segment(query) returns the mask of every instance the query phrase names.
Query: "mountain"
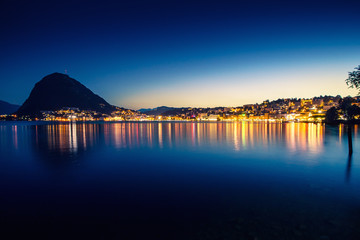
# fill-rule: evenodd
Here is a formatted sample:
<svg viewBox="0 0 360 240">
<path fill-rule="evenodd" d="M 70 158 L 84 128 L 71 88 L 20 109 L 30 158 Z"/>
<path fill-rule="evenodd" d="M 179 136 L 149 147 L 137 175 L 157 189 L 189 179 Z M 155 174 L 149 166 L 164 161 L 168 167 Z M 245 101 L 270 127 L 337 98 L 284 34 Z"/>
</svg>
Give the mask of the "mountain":
<svg viewBox="0 0 360 240">
<path fill-rule="evenodd" d="M 173 108 L 166 111 L 162 113 L 161 114 L 161 115 L 166 116 L 173 116 L 188 113 L 186 112 L 190 112 L 189 107 L 183 107 L 179 108 Z"/>
<path fill-rule="evenodd" d="M 78 108 L 81 110 L 91 110 L 103 113 L 109 113 L 117 109 L 116 107 L 111 105 L 102 98 L 94 93 L 89 89 L 79 82 L 65 74 L 58 73 L 54 73 L 44 77 L 42 80 L 35 84 L 28 98 L 18 110 L 17 115 L 35 115 L 40 113 L 40 111 L 51 110 L 58 110 L 64 107 L 71 107 Z"/>
<path fill-rule="evenodd" d="M 141 113 L 150 112 L 148 111 L 155 110 L 150 108 L 145 109 L 147 108 L 144 108 L 136 110 Z"/>
<path fill-rule="evenodd" d="M 5 114 L 11 114 L 15 112 L 19 109 L 20 106 L 19 105 L 11 104 L 7 102 L 3 101 L 0 100 L 0 115 Z"/>
<path fill-rule="evenodd" d="M 161 114 L 170 110 L 171 110 L 175 109 L 173 107 L 161 106 L 162 107 L 158 107 L 153 109 L 141 109 L 137 110 L 145 114 L 150 115 L 161 115 Z"/>
</svg>

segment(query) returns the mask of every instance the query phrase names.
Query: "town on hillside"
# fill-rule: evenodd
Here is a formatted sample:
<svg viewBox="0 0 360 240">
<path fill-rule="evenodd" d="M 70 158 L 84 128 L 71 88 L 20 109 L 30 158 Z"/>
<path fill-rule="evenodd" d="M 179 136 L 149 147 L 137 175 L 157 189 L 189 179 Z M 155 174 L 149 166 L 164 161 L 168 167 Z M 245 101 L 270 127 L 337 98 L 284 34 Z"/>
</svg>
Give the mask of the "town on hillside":
<svg viewBox="0 0 360 240">
<path fill-rule="evenodd" d="M 351 105 L 360 106 L 360 97 L 349 97 L 343 98 L 339 96 L 323 96 L 306 99 L 291 98 L 281 99 L 272 101 L 266 100 L 261 103 L 249 104 L 237 107 L 194 108 L 189 107 L 177 108 L 170 108 L 164 107 L 163 112 L 155 111 L 141 112 L 122 108 L 118 108 L 110 114 L 105 114 L 90 110 L 80 110 L 79 108 L 67 107 L 54 111 L 41 111 L 41 115 L 35 117 L 25 116 L 18 116 L 14 114 L 0 116 L 0 120 L 28 120 L 51 121 L 252 121 L 285 122 L 321 122 L 325 121 L 326 113 L 329 109 L 336 109 L 337 115 L 336 120 L 347 120 L 346 115 L 339 106 L 346 99 L 351 102 Z"/>
</svg>

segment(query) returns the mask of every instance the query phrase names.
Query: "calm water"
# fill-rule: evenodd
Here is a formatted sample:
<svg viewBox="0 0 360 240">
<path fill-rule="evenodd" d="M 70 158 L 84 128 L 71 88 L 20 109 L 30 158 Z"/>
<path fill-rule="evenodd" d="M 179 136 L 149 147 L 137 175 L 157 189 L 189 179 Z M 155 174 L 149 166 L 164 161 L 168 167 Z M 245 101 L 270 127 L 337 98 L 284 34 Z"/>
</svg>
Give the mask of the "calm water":
<svg viewBox="0 0 360 240">
<path fill-rule="evenodd" d="M 2 122 L 0 128 L 0 235 L 11 234 L 7 239 L 15 239 L 21 236 L 53 239 L 279 239 L 360 239 L 360 135 L 356 125 L 353 134 L 354 153 L 351 160 L 348 156 L 348 144 L 345 126 L 332 126 L 316 124 L 290 123 L 286 124 L 228 123 L 98 123 L 59 124 Z"/>
</svg>

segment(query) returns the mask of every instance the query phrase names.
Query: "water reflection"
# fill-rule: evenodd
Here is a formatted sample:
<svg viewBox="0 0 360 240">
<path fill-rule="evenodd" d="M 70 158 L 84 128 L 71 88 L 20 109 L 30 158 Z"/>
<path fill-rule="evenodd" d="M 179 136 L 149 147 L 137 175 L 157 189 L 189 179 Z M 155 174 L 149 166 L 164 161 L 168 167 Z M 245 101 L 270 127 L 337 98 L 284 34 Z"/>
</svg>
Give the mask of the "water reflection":
<svg viewBox="0 0 360 240">
<path fill-rule="evenodd" d="M 352 160 L 352 154 L 349 154 L 348 157 L 347 165 L 346 170 L 346 175 L 345 179 L 348 184 L 350 181 L 351 172 Z"/>
<path fill-rule="evenodd" d="M 84 149 L 86 149 L 87 145 L 91 145 L 93 143 L 93 139 L 91 137 L 87 138 L 87 136 L 93 136 L 93 130 L 94 124 L 83 124 L 79 125 L 74 123 L 75 124 L 61 124 L 55 125 L 53 124 L 44 126 L 45 130 L 46 139 L 44 139 L 48 149 L 51 151 L 58 151 L 62 153 L 71 153 L 75 154 L 78 151 L 79 145 Z M 38 136 L 43 134 L 43 129 L 37 126 L 36 125 L 35 135 Z"/>
<path fill-rule="evenodd" d="M 46 156 L 47 161 L 58 157 L 59 161 L 66 162 L 66 156 L 73 159 L 95 149 L 110 147 L 118 150 L 145 149 L 183 149 L 212 152 L 241 153 L 266 157 L 264 154 L 268 153 L 273 155 L 288 154 L 287 162 L 293 162 L 294 159 L 303 161 L 309 158 L 308 164 L 318 163 L 320 155 L 333 149 L 324 147 L 326 143 L 340 147 L 347 147 L 347 135 L 344 131 L 344 126 L 327 126 L 323 124 L 303 123 L 257 123 L 249 122 L 227 123 L 223 122 L 215 123 L 187 122 L 150 122 L 146 123 L 134 122 L 119 122 L 117 123 L 69 123 L 30 125 L 0 125 L 1 147 L 7 151 L 21 152 L 25 148 L 31 146 L 39 153 Z M 358 129 L 356 126 L 353 136 L 355 143 Z M 303 158 L 291 157 L 299 154 L 303 155 Z"/>
<path fill-rule="evenodd" d="M 40 145 L 51 151 L 55 151 L 65 154 L 76 154 L 80 151 L 84 151 L 99 143 L 111 146 L 120 149 L 124 148 L 128 149 L 141 148 L 173 148 L 186 146 L 194 148 L 205 147 L 210 148 L 226 147 L 238 152 L 256 149 L 268 149 L 273 145 L 281 146 L 289 152 L 308 152 L 312 154 L 318 154 L 324 151 L 325 133 L 325 125 L 321 124 L 291 123 L 287 124 L 271 123 L 254 123 L 250 122 L 230 123 L 188 123 L 166 122 L 134 123 L 123 122 L 119 123 L 81 123 L 59 124 L 37 125 L 33 126 L 34 136 L 36 145 Z M 20 126 L 14 125 L 12 126 L 0 126 L 1 137 L 6 136 L 1 132 L 6 132 L 11 135 L 12 148 L 19 149 L 18 128 Z M 343 130 L 343 126 L 338 126 L 338 141 L 340 145 L 344 135 Z M 354 137 L 356 137 L 357 127 L 354 130 Z"/>
<path fill-rule="evenodd" d="M 292 151 L 309 151 L 313 153 L 319 153 L 323 151 L 324 139 L 324 133 L 325 129 L 324 125 L 320 124 L 298 124 L 293 123 L 285 125 L 286 137 L 286 141 L 288 148 Z"/>
<path fill-rule="evenodd" d="M 284 145 L 290 152 L 303 151 L 308 151 L 314 153 L 322 153 L 324 142 L 325 126 L 321 124 L 306 124 L 302 123 L 298 124 L 262 124 L 244 122 L 240 123 L 117 123 L 105 125 L 108 130 L 105 135 L 106 143 L 113 144 L 118 148 L 134 148 L 142 146 L 163 148 L 164 146 L 169 147 L 177 147 L 185 145 L 192 147 L 211 146 L 216 148 L 219 144 L 230 146 L 236 151 L 248 150 L 260 147 L 264 148 L 268 148 L 273 145 L 280 144 Z"/>
</svg>

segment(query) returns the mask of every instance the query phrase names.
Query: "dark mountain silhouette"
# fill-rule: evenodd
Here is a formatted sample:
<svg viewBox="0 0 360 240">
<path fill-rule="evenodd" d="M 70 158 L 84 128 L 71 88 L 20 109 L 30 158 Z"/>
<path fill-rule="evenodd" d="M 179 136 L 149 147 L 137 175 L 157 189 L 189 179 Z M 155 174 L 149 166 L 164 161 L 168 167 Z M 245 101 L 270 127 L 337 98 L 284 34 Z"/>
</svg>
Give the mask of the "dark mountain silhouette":
<svg viewBox="0 0 360 240">
<path fill-rule="evenodd" d="M 150 115 L 161 115 L 161 114 L 170 110 L 171 110 L 175 109 L 173 107 L 161 106 L 162 107 L 158 107 L 153 109 L 143 109 L 137 110 L 145 114 Z M 140 111 L 141 110 L 143 111 Z"/>
<path fill-rule="evenodd" d="M 0 100 L 0 115 L 3 114 L 11 114 L 15 112 L 19 109 L 20 106 L 19 105 L 11 104 L 7 102 Z"/>
<path fill-rule="evenodd" d="M 182 107 L 180 108 L 173 108 L 161 113 L 162 116 L 173 116 L 188 113 L 186 112 L 190 112 L 189 107 Z"/>
<path fill-rule="evenodd" d="M 149 108 L 143 108 L 141 109 L 136 110 L 141 113 L 149 112 L 150 111 L 155 109 Z"/>
<path fill-rule="evenodd" d="M 36 115 L 40 113 L 40 111 L 51 110 L 58 110 L 64 107 L 71 107 L 78 108 L 81 110 L 91 110 L 103 113 L 109 113 L 117 109 L 117 107 L 111 105 L 102 98 L 95 94 L 81 83 L 65 74 L 58 73 L 54 73 L 44 77 L 42 80 L 36 83 L 29 96 L 22 106 L 18 109 L 17 114 L 20 115 Z"/>
</svg>

